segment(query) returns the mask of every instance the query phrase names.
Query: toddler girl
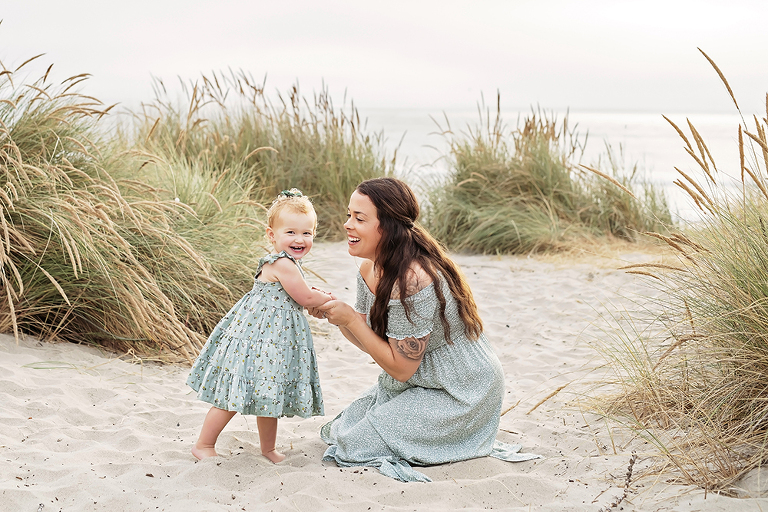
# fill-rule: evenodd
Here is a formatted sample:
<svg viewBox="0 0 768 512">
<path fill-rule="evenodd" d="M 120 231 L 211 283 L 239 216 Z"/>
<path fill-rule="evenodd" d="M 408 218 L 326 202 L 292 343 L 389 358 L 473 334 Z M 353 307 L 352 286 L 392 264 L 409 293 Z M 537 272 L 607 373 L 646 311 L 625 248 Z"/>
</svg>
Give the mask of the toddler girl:
<svg viewBox="0 0 768 512">
<path fill-rule="evenodd" d="M 214 446 L 220 433 L 236 412 L 257 416 L 261 453 L 276 464 L 286 457 L 276 450 L 277 419 L 282 416 L 299 416 L 304 418 L 324 414 L 321 390 L 311 332 L 302 308 L 319 306 L 332 298 L 331 294 L 309 287 L 304 279 L 299 260 L 311 250 L 317 222 L 317 217 L 310 200 L 295 188 L 278 194 L 268 211 L 267 236 L 275 251 L 260 260 L 252 290 L 236 303 L 216 326 L 194 364 L 187 382 L 198 394 L 198 398 L 212 405 L 204 421 L 199 437 L 191 452 L 198 459 L 217 455 Z"/>
</svg>

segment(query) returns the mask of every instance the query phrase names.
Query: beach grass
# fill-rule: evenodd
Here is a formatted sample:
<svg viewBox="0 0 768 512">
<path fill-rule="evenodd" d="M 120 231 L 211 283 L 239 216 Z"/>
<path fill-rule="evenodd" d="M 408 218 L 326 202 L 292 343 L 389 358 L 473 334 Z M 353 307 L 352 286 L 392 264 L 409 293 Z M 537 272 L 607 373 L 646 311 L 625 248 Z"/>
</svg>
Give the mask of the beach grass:
<svg viewBox="0 0 768 512">
<path fill-rule="evenodd" d="M 453 250 L 484 253 L 523 253 L 564 250 L 586 240 L 615 237 L 635 241 L 643 231 L 664 229 L 672 223 L 664 193 L 651 182 L 643 180 L 636 167 L 627 173 L 616 165 L 616 159 L 609 158 L 610 170 L 601 170 L 578 163 L 587 139 L 569 127 L 567 115 L 562 121 L 535 110 L 513 130 L 509 130 L 501 118 L 500 100 L 498 96 L 495 113 L 480 106 L 480 123 L 465 133 L 455 133 L 449 125 L 442 128 L 449 142 L 449 175 L 427 185 L 429 196 L 424 221 L 433 234 Z"/>
<path fill-rule="evenodd" d="M 220 192 L 198 189 L 190 201 L 202 200 L 201 194 L 220 195 L 221 179 L 246 192 L 250 200 L 268 205 L 280 191 L 296 187 L 309 195 L 318 214 L 318 239 L 338 240 L 344 237 L 343 224 L 351 191 L 364 179 L 390 175 L 394 172 L 396 151 L 388 157 L 383 145 L 383 133 L 368 133 L 353 103 L 336 107 L 326 87 L 309 99 L 301 94 L 297 84 L 286 95 L 278 94 L 275 102 L 269 99 L 263 82 L 259 84 L 243 71 L 223 74 L 213 73 L 182 85 L 186 101 L 181 103 L 171 100 L 164 84 L 157 80 L 155 84 L 155 99 L 134 115 L 135 124 L 127 139 L 135 143 L 134 149 L 158 156 L 163 161 L 181 165 L 194 172 L 195 179 L 210 182 Z M 184 181 L 151 165 L 141 176 L 158 187 L 183 196 Z"/>
<path fill-rule="evenodd" d="M 673 264 L 634 264 L 625 269 L 642 275 L 660 292 L 648 300 L 642 311 L 617 323 L 612 339 L 601 348 L 613 372 L 613 393 L 603 396 L 597 408 L 655 445 L 662 457 L 658 470 L 672 470 L 685 482 L 721 492 L 738 494 L 739 479 L 765 462 L 768 452 L 768 321 L 768 171 L 768 104 L 765 118 L 742 119 L 738 134 L 740 158 L 737 166 L 718 167 L 692 122 L 682 128 L 670 119 L 670 123 L 684 141 L 686 151 L 698 166 L 697 174 L 681 172 L 676 184 L 687 192 L 700 212 L 700 220 L 683 231 L 650 235 L 665 242 L 678 256 Z M 738 108 L 734 95 L 717 66 L 708 57 Z M 646 325 L 644 329 L 626 329 L 620 325 Z"/>
<path fill-rule="evenodd" d="M 155 196 L 153 188 L 136 180 L 122 180 L 117 172 L 141 163 L 125 154 L 119 146 L 106 139 L 97 125 L 110 109 L 93 98 L 72 91 L 83 75 L 55 84 L 47 73 L 33 82 L 15 81 L 15 71 L 0 76 L 0 119 L 1 123 L 0 178 L 2 295 L 0 299 L 0 330 L 18 335 L 31 334 L 44 340 L 57 339 L 94 344 L 168 360 L 191 360 L 201 348 L 207 333 L 235 299 L 231 286 L 242 288 L 248 258 L 242 258 L 232 276 L 226 267 L 208 259 L 198 244 L 235 241 L 243 230 L 233 219 L 221 219 L 220 233 L 205 231 L 193 208 L 184 203 Z M 241 253 L 254 252 L 250 245 Z M 198 239 L 189 236 L 197 229 Z"/>
<path fill-rule="evenodd" d="M 363 179 L 394 174 L 395 158 L 382 151 L 383 133 L 367 133 L 353 104 L 338 110 L 326 88 L 307 100 L 296 86 L 272 103 L 263 86 L 242 72 L 215 73 L 182 84 L 183 100 L 173 100 L 164 83 L 155 81 L 155 97 L 138 111 L 114 117 L 113 108 L 79 92 L 86 75 L 78 75 L 54 84 L 49 67 L 39 79 L 29 82 L 17 73 L 24 65 L 0 75 L 0 116 L 3 145 L 0 154 L 1 262 L 0 330 L 47 340 L 59 339 L 98 345 L 168 361 L 193 359 L 217 322 L 251 285 L 257 260 L 265 253 L 264 224 L 266 207 L 281 190 L 297 186 L 312 198 L 319 215 L 319 239 L 340 239 L 350 191 Z M 455 249 L 482 252 L 563 250 L 575 241 L 604 236 L 635 240 L 636 232 L 663 224 L 658 220 L 668 213 L 664 199 L 650 186 L 643 202 L 624 193 L 634 185 L 635 176 L 577 166 L 572 162 L 580 141 L 566 126 L 538 114 L 531 117 L 511 135 L 506 134 L 497 111 L 495 125 L 473 131 L 470 138 L 451 141 L 455 173 L 428 198 L 426 224 Z M 659 206 L 659 217 L 648 217 L 648 204 Z M 461 239 L 457 226 L 471 233 Z"/>
<path fill-rule="evenodd" d="M 307 101 L 295 87 L 274 106 L 266 98 L 263 87 L 243 74 L 203 76 L 199 82 L 182 83 L 186 104 L 171 101 L 163 82 L 155 82 L 155 98 L 139 111 L 111 117 L 113 109 L 79 91 L 88 75 L 78 75 L 53 84 L 50 66 L 40 78 L 30 81 L 19 74 L 26 64 L 0 74 L 1 168 L 0 264 L 3 270 L 0 304 L 0 330 L 47 340 L 58 339 L 97 345 L 166 361 L 193 360 L 213 327 L 251 285 L 258 258 L 265 253 L 264 224 L 267 206 L 281 190 L 297 186 L 311 196 L 319 215 L 319 238 L 339 239 L 350 191 L 365 178 L 391 174 L 395 161 L 379 154 L 380 134 L 366 134 L 353 105 L 345 111 L 336 110 L 326 89 Z"/>
</svg>

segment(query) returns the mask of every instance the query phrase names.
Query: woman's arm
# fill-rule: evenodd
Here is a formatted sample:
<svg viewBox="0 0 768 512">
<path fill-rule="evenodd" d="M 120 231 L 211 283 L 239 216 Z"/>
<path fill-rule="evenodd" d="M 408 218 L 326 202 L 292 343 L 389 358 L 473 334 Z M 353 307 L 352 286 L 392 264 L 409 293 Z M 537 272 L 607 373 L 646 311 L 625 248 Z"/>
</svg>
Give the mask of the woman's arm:
<svg viewBox="0 0 768 512">
<path fill-rule="evenodd" d="M 345 337 L 347 339 L 361 350 L 364 352 L 368 353 L 364 346 L 360 342 L 356 337 L 350 330 L 343 326 L 338 326 L 340 331 Z"/>
<path fill-rule="evenodd" d="M 402 340 L 391 338 L 385 340 L 376 334 L 367 324 L 364 316 L 356 312 L 346 303 L 334 300 L 326 303 L 318 308 L 323 312 L 330 323 L 338 326 L 347 339 L 369 354 L 380 367 L 396 380 L 403 382 L 407 381 L 417 370 L 422 360 L 430 335 L 420 338 L 413 338 L 409 337 Z"/>
<path fill-rule="evenodd" d="M 366 352 L 365 348 L 363 347 L 357 339 L 345 326 L 337 325 L 340 331 L 344 336 L 347 339 L 356 346 L 363 351 Z M 307 310 L 308 314 L 318 319 L 326 319 L 326 313 L 318 307 L 308 307 Z M 361 313 L 356 313 L 362 316 L 364 322 L 366 320 L 366 316 Z M 332 296 L 332 300 L 336 300 L 336 298 Z"/>
</svg>

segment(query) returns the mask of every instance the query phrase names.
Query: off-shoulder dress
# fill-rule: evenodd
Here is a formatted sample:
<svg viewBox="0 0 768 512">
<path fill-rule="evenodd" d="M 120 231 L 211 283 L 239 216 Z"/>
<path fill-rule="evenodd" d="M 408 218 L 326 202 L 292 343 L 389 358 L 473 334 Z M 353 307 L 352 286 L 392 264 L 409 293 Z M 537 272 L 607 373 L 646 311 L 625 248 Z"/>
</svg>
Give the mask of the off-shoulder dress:
<svg viewBox="0 0 768 512">
<path fill-rule="evenodd" d="M 454 299 L 446 282 L 442 279 L 437 283 L 432 283 L 406 299 L 412 307 L 409 321 L 402 303 L 396 299 L 389 302 L 387 336 L 396 339 L 430 337 L 421 363 L 414 375 L 407 382 L 399 382 L 382 370 L 378 382 L 321 429 L 321 437 L 329 446 L 324 455 L 324 460 L 333 460 L 340 466 L 375 466 L 385 475 L 404 481 L 430 481 L 427 476 L 411 467 L 446 463 L 490 455 L 504 460 L 519 461 L 537 459 L 538 455 L 519 453 L 521 446 L 502 443 L 496 440 L 505 385 L 501 364 L 485 336 L 475 340 L 468 339 Z M 355 311 L 367 315 L 376 297 L 358 273 Z M 446 302 L 446 317 L 450 327 L 450 344 L 441 322 L 435 286 L 441 286 Z"/>
</svg>

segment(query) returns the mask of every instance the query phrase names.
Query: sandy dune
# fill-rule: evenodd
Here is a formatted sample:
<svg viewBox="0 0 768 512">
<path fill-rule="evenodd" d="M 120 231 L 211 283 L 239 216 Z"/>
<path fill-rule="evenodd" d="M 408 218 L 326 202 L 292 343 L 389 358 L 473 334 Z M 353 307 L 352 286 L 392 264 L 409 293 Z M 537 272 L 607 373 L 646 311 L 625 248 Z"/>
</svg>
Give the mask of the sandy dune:
<svg viewBox="0 0 768 512">
<path fill-rule="evenodd" d="M 592 262 L 554 263 L 532 257 L 455 256 L 466 273 L 481 309 L 487 333 L 505 368 L 507 391 L 498 439 L 523 445 L 523 451 L 541 454 L 544 459 L 514 464 L 488 458 L 420 469 L 434 480 L 431 484 L 401 483 L 364 468 L 341 469 L 320 459 L 326 447 L 318 435 L 319 427 L 376 380 L 379 368 L 326 324 L 312 320 L 327 417 L 280 419 L 278 441 L 289 457 L 277 466 L 260 456 L 255 418 L 236 416 L 224 432 L 217 447 L 222 457 L 196 462 L 189 452 L 207 408 L 185 384 L 188 368 L 138 362 L 91 347 L 0 336 L 0 511 L 111 511 L 284 510 L 317 512 L 323 510 L 499 510 L 594 511 L 605 509 L 623 495 L 630 453 L 637 450 L 639 458 L 626 498 L 615 510 L 749 511 L 768 510 L 768 499 L 731 499 L 672 483 L 665 479 L 639 478 L 650 450 L 642 441 L 624 439 L 597 417 L 580 412 L 574 401 L 589 390 L 589 382 L 598 377 L 599 358 L 589 343 L 604 336 L 610 311 L 633 306 L 634 295 L 653 293 L 642 280 L 615 270 L 617 263 L 602 265 Z M 356 262 L 346 254 L 345 244 L 317 244 L 306 265 L 328 281 L 312 280 L 350 302 L 354 297 Z M 628 262 L 648 257 L 641 254 L 623 256 Z"/>
</svg>

